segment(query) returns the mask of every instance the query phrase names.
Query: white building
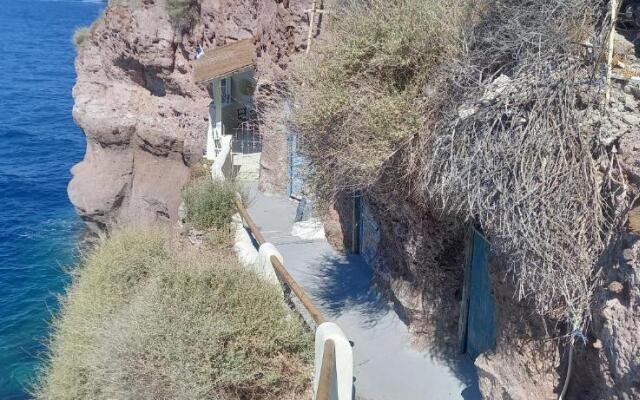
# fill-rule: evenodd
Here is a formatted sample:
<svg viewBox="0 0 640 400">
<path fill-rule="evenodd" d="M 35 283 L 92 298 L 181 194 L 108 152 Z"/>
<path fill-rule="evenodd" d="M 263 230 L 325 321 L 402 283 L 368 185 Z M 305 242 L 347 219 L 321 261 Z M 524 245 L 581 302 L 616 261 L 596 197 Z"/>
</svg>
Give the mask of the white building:
<svg viewBox="0 0 640 400">
<path fill-rule="evenodd" d="M 253 94 L 255 87 L 254 77 L 256 52 L 252 39 L 245 39 L 225 46 L 205 50 L 204 54 L 195 63 L 194 75 L 196 83 L 206 85 L 212 100 L 209 107 L 209 124 L 205 157 L 210 160 L 214 160 L 225 144 L 231 146 L 231 139 L 234 132 L 244 120 L 248 120 L 253 109 Z"/>
</svg>

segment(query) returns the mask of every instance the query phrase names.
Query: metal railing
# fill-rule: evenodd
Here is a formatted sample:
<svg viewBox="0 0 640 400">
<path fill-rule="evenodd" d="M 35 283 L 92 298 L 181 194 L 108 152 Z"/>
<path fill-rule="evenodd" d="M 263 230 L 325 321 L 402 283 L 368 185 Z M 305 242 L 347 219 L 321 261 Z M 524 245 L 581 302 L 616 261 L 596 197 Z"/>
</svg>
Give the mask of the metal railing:
<svg viewBox="0 0 640 400">
<path fill-rule="evenodd" d="M 300 285 L 287 270 L 277 255 L 270 255 L 269 260 L 281 282 L 287 285 L 296 296 L 314 321 L 318 326 L 316 333 L 316 369 L 314 383 L 315 400 L 352 400 L 353 361 L 350 342 L 346 338 L 338 326 L 327 321 L 322 313 Z M 236 207 L 246 228 L 260 246 L 267 244 L 266 240 L 244 206 L 239 197 L 236 201 Z M 344 355 L 339 360 L 337 353 Z"/>
</svg>

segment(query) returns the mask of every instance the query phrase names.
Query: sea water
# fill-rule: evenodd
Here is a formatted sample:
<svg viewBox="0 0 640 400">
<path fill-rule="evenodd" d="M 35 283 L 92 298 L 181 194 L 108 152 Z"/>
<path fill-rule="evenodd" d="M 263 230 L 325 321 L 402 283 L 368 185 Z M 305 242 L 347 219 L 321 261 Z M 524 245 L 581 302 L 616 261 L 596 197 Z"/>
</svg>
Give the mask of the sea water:
<svg viewBox="0 0 640 400">
<path fill-rule="evenodd" d="M 66 190 L 72 165 L 82 159 L 85 143 L 84 135 L 74 124 L 71 113 L 73 103 L 71 93 L 75 78 L 72 34 L 77 27 L 91 24 L 106 4 L 100 1 L 0 0 L 0 400 L 29 398 L 28 388 L 40 364 L 52 316 L 57 308 L 57 297 L 63 292 L 68 279 L 67 268 L 73 264 L 78 240 L 84 229 L 67 198 Z"/>
</svg>

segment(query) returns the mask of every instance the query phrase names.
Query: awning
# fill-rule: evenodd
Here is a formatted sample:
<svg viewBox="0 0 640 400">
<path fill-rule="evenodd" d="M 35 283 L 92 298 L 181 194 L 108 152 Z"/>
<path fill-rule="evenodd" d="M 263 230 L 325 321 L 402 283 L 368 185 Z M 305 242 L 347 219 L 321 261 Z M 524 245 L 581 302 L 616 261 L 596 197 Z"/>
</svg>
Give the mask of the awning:
<svg viewBox="0 0 640 400">
<path fill-rule="evenodd" d="M 213 80 L 231 75 L 247 68 L 254 66 L 256 55 L 255 46 L 252 39 L 244 39 L 225 46 L 205 50 L 204 55 L 195 62 L 194 76 L 196 83 L 208 83 Z"/>
</svg>

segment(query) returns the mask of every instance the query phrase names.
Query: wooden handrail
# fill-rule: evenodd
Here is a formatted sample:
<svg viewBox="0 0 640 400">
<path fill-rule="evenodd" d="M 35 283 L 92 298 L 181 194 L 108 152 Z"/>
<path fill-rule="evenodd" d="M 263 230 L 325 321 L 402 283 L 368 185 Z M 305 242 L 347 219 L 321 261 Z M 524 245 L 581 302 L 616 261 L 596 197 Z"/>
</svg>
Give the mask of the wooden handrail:
<svg viewBox="0 0 640 400">
<path fill-rule="evenodd" d="M 313 303 L 311 299 L 304 290 L 288 271 L 280 260 L 274 255 L 269 259 L 280 279 L 285 282 L 298 298 L 318 326 L 326 321 L 322 313 Z M 253 220 L 245 208 L 240 198 L 236 198 L 236 203 L 237 209 L 245 224 L 258 243 L 261 245 L 267 242 L 266 240 Z"/>
<path fill-rule="evenodd" d="M 333 378 L 335 366 L 335 343 L 331 338 L 325 341 L 321 368 L 316 397 L 316 400 L 329 400 L 331 384 Z"/>
<path fill-rule="evenodd" d="M 247 226 L 259 245 L 267 242 L 264 237 L 248 213 L 243 204 L 242 200 L 238 197 L 236 200 L 236 206 L 246 226 Z"/>
<path fill-rule="evenodd" d="M 297 282 L 289 273 L 277 257 L 273 255 L 270 260 L 276 272 L 291 289 L 309 313 L 318 326 L 326 321 L 320 310 L 314 305 L 312 301 L 301 286 Z"/>
</svg>

